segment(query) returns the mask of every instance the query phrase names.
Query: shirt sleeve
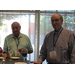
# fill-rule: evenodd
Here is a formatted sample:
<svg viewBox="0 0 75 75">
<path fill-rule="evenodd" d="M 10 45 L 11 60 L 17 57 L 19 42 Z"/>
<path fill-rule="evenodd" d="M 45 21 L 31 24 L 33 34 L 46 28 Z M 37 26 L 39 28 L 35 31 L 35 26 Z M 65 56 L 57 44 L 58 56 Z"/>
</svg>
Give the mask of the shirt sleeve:
<svg viewBox="0 0 75 75">
<path fill-rule="evenodd" d="M 7 47 L 8 49 L 7 45 L 7 41 L 5 37 L 5 39 L 3 49 L 4 52 L 7 52 Z"/>
<path fill-rule="evenodd" d="M 28 40 L 28 49 L 33 50 L 29 37 Z"/>
<path fill-rule="evenodd" d="M 71 34 L 70 37 L 69 41 L 70 40 L 69 42 L 70 50 L 70 60 L 72 64 L 75 63 L 75 34 Z"/>
</svg>

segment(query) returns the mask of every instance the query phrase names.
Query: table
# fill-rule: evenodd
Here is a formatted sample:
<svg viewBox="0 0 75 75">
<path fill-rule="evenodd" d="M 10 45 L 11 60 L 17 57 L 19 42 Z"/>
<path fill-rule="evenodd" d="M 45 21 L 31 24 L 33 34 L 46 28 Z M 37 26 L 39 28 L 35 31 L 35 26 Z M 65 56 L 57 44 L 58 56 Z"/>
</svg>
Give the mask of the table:
<svg viewBox="0 0 75 75">
<path fill-rule="evenodd" d="M 2 59 L 0 59 L 0 64 L 15 64 L 15 62 L 24 62 L 23 59 L 12 59 L 10 62 L 10 58 L 6 58 L 4 63 Z M 26 61 L 27 64 L 31 64 L 29 60 Z"/>
</svg>

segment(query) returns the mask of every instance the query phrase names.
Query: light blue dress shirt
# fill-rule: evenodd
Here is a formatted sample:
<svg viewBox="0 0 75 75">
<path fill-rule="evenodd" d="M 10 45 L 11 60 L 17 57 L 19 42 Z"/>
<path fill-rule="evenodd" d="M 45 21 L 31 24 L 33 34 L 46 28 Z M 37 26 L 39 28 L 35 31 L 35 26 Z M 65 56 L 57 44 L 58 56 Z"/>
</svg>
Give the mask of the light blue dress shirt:
<svg viewBox="0 0 75 75">
<path fill-rule="evenodd" d="M 22 48 L 26 48 L 32 50 L 33 50 L 30 40 L 27 35 L 20 33 L 19 37 L 17 38 L 12 34 L 8 35 L 5 39 L 4 44 L 3 51 L 8 52 L 8 49 L 12 49 L 13 51 L 13 56 L 15 56 L 15 50 Z M 20 58 L 23 58 L 21 54 Z"/>
</svg>

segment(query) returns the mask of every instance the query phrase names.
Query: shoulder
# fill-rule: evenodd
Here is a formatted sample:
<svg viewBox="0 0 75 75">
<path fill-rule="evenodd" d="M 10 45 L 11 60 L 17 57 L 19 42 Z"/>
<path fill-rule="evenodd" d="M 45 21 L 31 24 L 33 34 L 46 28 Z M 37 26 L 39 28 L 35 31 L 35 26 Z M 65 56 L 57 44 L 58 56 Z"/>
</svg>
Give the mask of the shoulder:
<svg viewBox="0 0 75 75">
<path fill-rule="evenodd" d="M 68 37 L 75 37 L 75 33 L 72 31 L 64 28 L 62 32 L 62 35 L 67 38 Z"/>
<path fill-rule="evenodd" d="M 46 37 L 50 37 L 49 36 L 54 34 L 54 30 L 50 32 L 46 35 Z"/>
<path fill-rule="evenodd" d="M 65 32 L 65 34 L 74 34 L 74 32 L 70 30 L 63 28 L 63 32 Z"/>
<path fill-rule="evenodd" d="M 9 38 L 13 37 L 13 34 L 10 34 L 5 37 L 5 38 Z"/>
<path fill-rule="evenodd" d="M 22 33 L 20 33 L 21 36 L 25 38 L 30 38 L 28 36 Z"/>
</svg>

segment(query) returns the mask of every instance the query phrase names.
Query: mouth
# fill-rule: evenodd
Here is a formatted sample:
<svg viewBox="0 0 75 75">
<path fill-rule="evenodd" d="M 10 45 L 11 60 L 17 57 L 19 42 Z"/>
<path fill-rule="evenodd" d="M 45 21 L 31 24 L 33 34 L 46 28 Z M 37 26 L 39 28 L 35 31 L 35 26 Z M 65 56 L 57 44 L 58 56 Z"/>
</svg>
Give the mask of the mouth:
<svg viewBox="0 0 75 75">
<path fill-rule="evenodd" d="M 56 24 L 52 26 L 54 27 L 55 28 L 59 25 Z"/>
<path fill-rule="evenodd" d="M 13 32 L 16 33 L 17 33 L 17 31 Z"/>
<path fill-rule="evenodd" d="M 17 31 L 12 32 L 15 34 L 16 34 L 20 33 Z"/>
</svg>

